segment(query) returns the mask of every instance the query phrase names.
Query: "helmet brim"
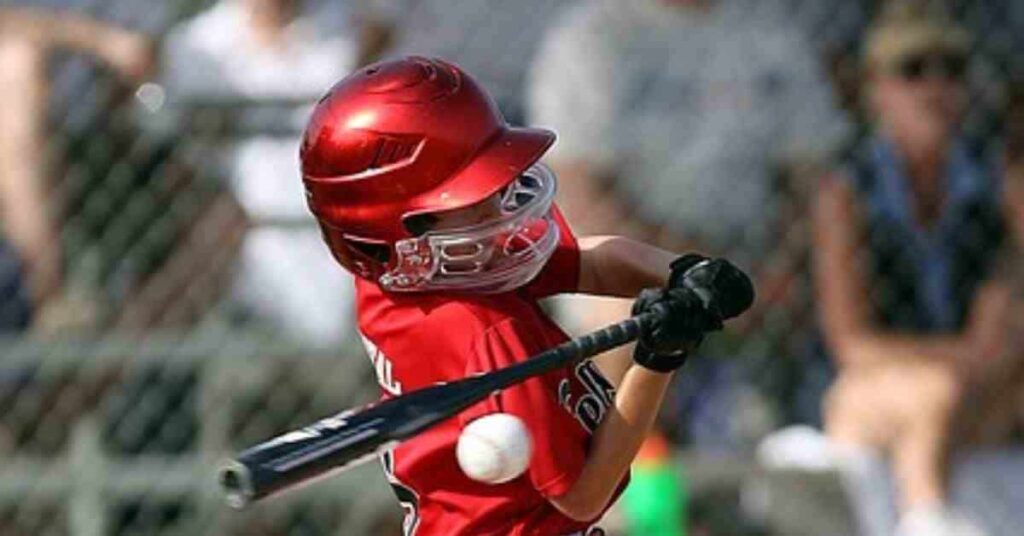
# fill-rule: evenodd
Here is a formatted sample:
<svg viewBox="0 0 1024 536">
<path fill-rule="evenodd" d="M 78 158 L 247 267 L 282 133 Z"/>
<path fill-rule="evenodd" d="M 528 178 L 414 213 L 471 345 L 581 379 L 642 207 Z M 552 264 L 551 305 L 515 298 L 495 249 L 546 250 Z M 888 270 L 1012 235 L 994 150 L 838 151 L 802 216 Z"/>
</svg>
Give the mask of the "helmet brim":
<svg viewBox="0 0 1024 536">
<path fill-rule="evenodd" d="M 441 186 L 418 196 L 415 204 L 417 208 L 402 216 L 407 217 L 432 212 L 452 210 L 467 207 L 484 200 L 509 184 L 541 157 L 555 141 L 555 133 L 544 129 L 530 128 L 505 128 L 488 143 L 472 160 Z"/>
</svg>

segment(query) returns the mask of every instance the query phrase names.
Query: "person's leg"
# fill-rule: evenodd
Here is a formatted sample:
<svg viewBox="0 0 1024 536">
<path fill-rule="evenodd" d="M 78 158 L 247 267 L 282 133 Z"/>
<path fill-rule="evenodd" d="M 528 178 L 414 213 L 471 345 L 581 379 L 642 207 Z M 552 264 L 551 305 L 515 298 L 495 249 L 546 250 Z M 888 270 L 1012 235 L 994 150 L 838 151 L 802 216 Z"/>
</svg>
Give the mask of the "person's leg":
<svg viewBox="0 0 1024 536">
<path fill-rule="evenodd" d="M 871 389 L 878 375 L 869 371 L 857 371 L 843 370 L 825 395 L 822 412 L 825 431 L 831 441 L 834 458 L 858 526 L 858 533 L 863 536 L 891 536 L 898 517 L 892 480 L 883 446 L 888 440 L 887 430 L 891 430 L 888 398 L 879 396 Z"/>
<path fill-rule="evenodd" d="M 855 459 L 864 460 L 870 458 L 863 453 L 888 453 L 900 519 L 896 534 L 974 535 L 980 533 L 974 524 L 949 509 L 947 502 L 949 454 L 952 447 L 950 422 L 961 396 L 961 386 L 952 368 L 940 363 L 897 363 L 866 371 L 859 371 L 843 374 L 830 394 L 826 408 L 826 421 L 830 437 L 841 445 L 841 451 L 861 453 Z M 879 527 L 880 522 L 869 514 L 860 516 L 863 524 Z M 860 489 L 860 502 L 872 502 L 871 489 Z M 865 488 L 864 478 L 860 478 L 861 488 Z M 856 505 L 863 514 L 864 504 Z"/>
<path fill-rule="evenodd" d="M 904 509 L 940 502 L 945 498 L 947 445 L 950 417 L 958 399 L 960 390 L 952 369 L 941 364 L 925 363 L 899 363 L 879 367 L 873 370 L 848 372 L 843 374 L 829 393 L 826 408 L 826 426 L 829 437 L 840 443 L 875 449 L 888 453 L 891 459 L 893 473 L 898 485 L 900 507 Z"/>
<path fill-rule="evenodd" d="M 923 365 L 913 367 L 905 372 L 903 378 L 894 381 L 893 387 L 905 389 L 905 403 L 900 405 L 896 432 L 893 436 L 890 448 L 893 472 L 898 485 L 901 510 L 908 511 L 918 508 L 930 508 L 945 504 L 947 494 L 950 439 L 949 431 L 952 414 L 960 395 L 960 387 L 952 369 L 944 366 Z"/>
<path fill-rule="evenodd" d="M 839 443 L 884 450 L 891 446 L 900 427 L 901 414 L 906 413 L 908 390 L 914 386 L 912 381 L 901 380 L 902 369 L 899 365 L 887 365 L 843 369 L 827 393 L 823 405 L 825 431 L 830 439 Z"/>
</svg>

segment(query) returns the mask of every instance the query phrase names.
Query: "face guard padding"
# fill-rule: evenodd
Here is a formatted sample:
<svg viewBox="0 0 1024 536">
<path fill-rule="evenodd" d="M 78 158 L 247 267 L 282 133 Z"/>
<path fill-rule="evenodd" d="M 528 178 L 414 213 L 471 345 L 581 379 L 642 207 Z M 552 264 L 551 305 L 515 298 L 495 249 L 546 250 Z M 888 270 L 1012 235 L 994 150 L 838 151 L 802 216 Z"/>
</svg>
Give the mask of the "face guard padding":
<svg viewBox="0 0 1024 536">
<path fill-rule="evenodd" d="M 378 280 L 383 289 L 396 292 L 419 291 L 468 291 L 480 293 L 501 293 L 523 286 L 536 276 L 556 249 L 559 239 L 559 229 L 552 216 L 551 209 L 556 189 L 556 180 L 552 172 L 542 164 L 534 164 L 511 183 L 501 192 L 499 215 L 491 221 L 466 227 L 434 230 L 417 237 L 400 240 L 395 245 L 396 261 L 395 268 L 383 274 Z"/>
</svg>

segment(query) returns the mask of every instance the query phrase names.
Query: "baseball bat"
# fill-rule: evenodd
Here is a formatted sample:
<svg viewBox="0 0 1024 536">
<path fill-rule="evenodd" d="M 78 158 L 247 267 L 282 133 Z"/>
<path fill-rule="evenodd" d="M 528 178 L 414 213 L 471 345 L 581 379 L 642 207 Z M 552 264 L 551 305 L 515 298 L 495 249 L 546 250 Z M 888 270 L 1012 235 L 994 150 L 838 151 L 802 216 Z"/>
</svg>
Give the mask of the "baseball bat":
<svg viewBox="0 0 1024 536">
<path fill-rule="evenodd" d="M 371 459 L 401 441 L 417 434 L 455 415 L 497 391 L 530 378 L 564 367 L 635 340 L 645 324 L 668 312 L 664 306 L 655 306 L 655 310 L 622 321 L 558 345 L 527 360 L 495 371 L 421 389 L 356 410 L 349 410 L 321 420 L 309 426 L 279 436 L 245 450 L 220 470 L 219 482 L 229 505 L 241 509 L 251 502 L 290 488 L 332 475 Z"/>
<path fill-rule="evenodd" d="M 219 471 L 219 482 L 230 506 L 239 508 L 264 497 L 345 470 L 368 460 L 398 443 L 454 416 L 493 393 L 525 380 L 572 364 L 635 340 L 644 328 L 654 325 L 669 313 L 669 306 L 658 302 L 652 310 L 563 343 L 522 362 L 487 373 L 429 387 L 323 419 L 307 427 L 287 433 L 245 450 Z M 732 318 L 747 309 L 754 300 L 753 286 L 743 273 L 731 266 L 717 265 L 707 282 L 714 292 L 722 318 Z"/>
</svg>

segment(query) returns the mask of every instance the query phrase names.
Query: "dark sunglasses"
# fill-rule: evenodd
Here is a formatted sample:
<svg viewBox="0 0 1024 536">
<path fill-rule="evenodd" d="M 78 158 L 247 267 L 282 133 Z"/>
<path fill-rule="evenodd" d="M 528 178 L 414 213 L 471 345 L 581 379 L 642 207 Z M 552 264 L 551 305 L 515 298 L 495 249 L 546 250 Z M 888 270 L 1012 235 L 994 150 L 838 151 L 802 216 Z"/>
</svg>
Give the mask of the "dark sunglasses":
<svg viewBox="0 0 1024 536">
<path fill-rule="evenodd" d="M 908 57 L 896 64 L 895 71 L 906 81 L 917 81 L 927 78 L 940 78 L 953 81 L 957 81 L 963 79 L 966 69 L 967 59 L 961 54 L 922 54 Z"/>
</svg>

